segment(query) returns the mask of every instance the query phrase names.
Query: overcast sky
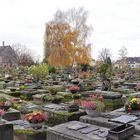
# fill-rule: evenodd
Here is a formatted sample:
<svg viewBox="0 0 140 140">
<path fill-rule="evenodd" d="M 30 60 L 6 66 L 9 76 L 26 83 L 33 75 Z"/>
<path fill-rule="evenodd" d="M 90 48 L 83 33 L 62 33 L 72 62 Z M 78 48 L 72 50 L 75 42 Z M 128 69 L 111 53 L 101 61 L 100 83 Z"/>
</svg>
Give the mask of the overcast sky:
<svg viewBox="0 0 140 140">
<path fill-rule="evenodd" d="M 1 43 L 4 40 L 6 44 L 11 45 L 14 43 L 20 43 L 25 45 L 29 48 L 33 49 L 37 56 L 42 58 L 43 54 L 43 39 L 45 28 L 45 23 L 51 20 L 53 16 L 57 9 L 67 10 L 67 9 L 75 7 L 75 8 L 82 7 L 89 11 L 89 17 L 88 21 L 93 27 L 93 32 L 91 37 L 92 49 L 92 54 L 93 58 L 98 58 L 98 53 L 101 49 L 105 47 L 110 49 L 112 54 L 112 58 L 114 59 L 118 58 L 118 51 L 122 46 L 126 47 L 129 53 L 129 56 L 139 56 L 140 50 L 140 0 L 0 0 L 0 39 Z"/>
</svg>

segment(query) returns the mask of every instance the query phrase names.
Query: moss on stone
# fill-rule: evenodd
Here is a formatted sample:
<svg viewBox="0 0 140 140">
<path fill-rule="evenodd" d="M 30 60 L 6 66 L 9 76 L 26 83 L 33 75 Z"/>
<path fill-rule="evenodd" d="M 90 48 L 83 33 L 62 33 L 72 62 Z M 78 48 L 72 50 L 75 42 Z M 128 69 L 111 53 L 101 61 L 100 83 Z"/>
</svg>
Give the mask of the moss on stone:
<svg viewBox="0 0 140 140">
<path fill-rule="evenodd" d="M 16 134 L 20 134 L 31 135 L 33 135 L 31 136 L 39 134 L 39 132 L 34 130 L 24 129 L 18 129 L 14 130 L 15 135 Z"/>
</svg>

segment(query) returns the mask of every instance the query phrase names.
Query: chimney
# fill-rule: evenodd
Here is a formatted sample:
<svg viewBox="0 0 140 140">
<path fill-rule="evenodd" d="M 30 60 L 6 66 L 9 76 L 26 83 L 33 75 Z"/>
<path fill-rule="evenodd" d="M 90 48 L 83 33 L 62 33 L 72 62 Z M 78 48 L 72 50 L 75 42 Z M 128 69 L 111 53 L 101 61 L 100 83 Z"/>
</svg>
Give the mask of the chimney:
<svg viewBox="0 0 140 140">
<path fill-rule="evenodd" d="M 6 46 L 5 45 L 4 41 L 2 41 L 2 47 Z"/>
</svg>

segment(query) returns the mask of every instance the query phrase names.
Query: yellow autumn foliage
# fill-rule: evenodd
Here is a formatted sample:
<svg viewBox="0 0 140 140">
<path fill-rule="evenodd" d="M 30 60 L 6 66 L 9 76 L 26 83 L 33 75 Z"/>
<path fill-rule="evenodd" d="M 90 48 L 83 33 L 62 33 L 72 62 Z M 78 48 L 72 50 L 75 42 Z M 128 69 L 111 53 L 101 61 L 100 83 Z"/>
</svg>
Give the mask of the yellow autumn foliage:
<svg viewBox="0 0 140 140">
<path fill-rule="evenodd" d="M 77 36 L 78 38 L 79 33 L 80 32 L 71 30 L 71 28 L 68 24 L 56 23 L 51 22 L 46 25 L 46 37 L 50 45 L 50 50 L 48 59 L 48 63 L 53 66 L 60 67 L 70 66 L 75 63 L 80 64 L 89 64 L 90 62 L 90 56 L 88 47 L 83 46 L 79 47 L 75 46 L 75 42 L 77 41 Z"/>
</svg>

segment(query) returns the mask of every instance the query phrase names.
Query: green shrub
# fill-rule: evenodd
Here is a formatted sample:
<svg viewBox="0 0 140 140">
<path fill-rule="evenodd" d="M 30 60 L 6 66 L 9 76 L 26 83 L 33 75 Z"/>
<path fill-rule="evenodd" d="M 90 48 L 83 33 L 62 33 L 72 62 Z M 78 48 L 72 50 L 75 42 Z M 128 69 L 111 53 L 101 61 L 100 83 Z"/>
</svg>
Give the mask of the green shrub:
<svg viewBox="0 0 140 140">
<path fill-rule="evenodd" d="M 49 73 L 55 73 L 56 71 L 55 67 L 51 66 L 49 66 L 48 69 Z"/>
<path fill-rule="evenodd" d="M 45 95 L 43 98 L 44 101 L 48 102 L 57 103 L 57 104 L 61 102 L 64 98 L 63 97 L 58 95 L 54 96 Z"/>
<path fill-rule="evenodd" d="M 67 99 L 72 99 L 72 93 L 66 93 L 65 95 L 64 93 L 64 98 Z"/>
<path fill-rule="evenodd" d="M 32 96 L 25 95 L 21 95 L 20 98 L 20 99 L 30 101 L 28 100 L 32 100 Z"/>
<path fill-rule="evenodd" d="M 59 91 L 57 88 L 53 86 L 49 86 L 48 88 L 48 92 L 51 94 L 55 94 L 54 95 Z"/>
<path fill-rule="evenodd" d="M 18 91 L 13 92 L 9 93 L 10 96 L 19 97 L 20 96 L 20 92 Z"/>
<path fill-rule="evenodd" d="M 53 96 L 45 95 L 43 98 L 43 100 L 48 102 L 52 102 L 54 98 Z"/>
<path fill-rule="evenodd" d="M 29 87 L 25 85 L 21 85 L 20 87 L 19 85 L 19 90 L 24 90 L 28 88 Z"/>
<path fill-rule="evenodd" d="M 79 94 L 73 94 L 72 98 L 75 100 L 82 98 L 81 97 L 81 95 Z"/>
<path fill-rule="evenodd" d="M 30 67 L 29 69 L 29 73 L 33 76 L 35 80 L 40 81 L 38 80 L 43 80 L 47 74 L 48 72 L 48 68 L 47 64 L 42 64 L 35 66 L 35 65 Z"/>
<path fill-rule="evenodd" d="M 39 132 L 34 130 L 24 129 L 17 129 L 13 131 L 15 132 L 13 133 L 18 134 L 22 134 L 31 135 L 35 135 L 39 134 Z"/>
<path fill-rule="evenodd" d="M 14 103 L 12 103 L 12 108 L 17 109 L 21 108 L 21 105 Z"/>
</svg>

